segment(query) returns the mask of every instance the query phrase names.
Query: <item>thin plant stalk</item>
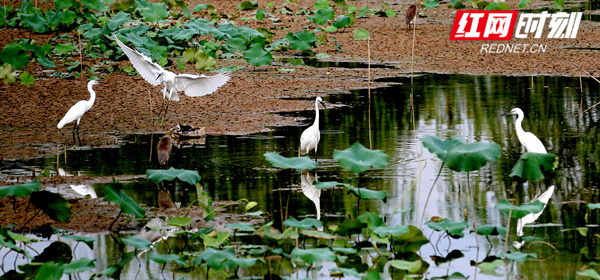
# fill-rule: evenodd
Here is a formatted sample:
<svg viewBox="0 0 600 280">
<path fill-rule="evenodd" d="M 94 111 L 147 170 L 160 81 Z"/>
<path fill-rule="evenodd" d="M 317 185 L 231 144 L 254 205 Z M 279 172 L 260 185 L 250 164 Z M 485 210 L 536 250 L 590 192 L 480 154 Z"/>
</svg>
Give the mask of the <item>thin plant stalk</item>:
<svg viewBox="0 0 600 280">
<path fill-rule="evenodd" d="M 467 185 L 468 187 L 471 200 L 471 208 L 473 215 L 473 224 L 475 232 L 476 245 L 477 247 L 476 258 L 475 262 L 479 261 L 479 250 L 480 248 L 478 240 L 477 227 L 476 216 L 475 209 L 474 205 L 473 192 L 470 186 L 469 176 L 470 172 L 467 172 Z M 476 279 L 477 273 L 477 267 L 475 267 L 475 270 L 474 279 Z"/>
<path fill-rule="evenodd" d="M 426 200 L 425 202 L 424 209 L 427 209 L 427 206 L 434 187 L 441 174 L 443 168 L 445 164 L 445 162 L 442 162 L 442 165 L 441 165 L 438 173 L 431 187 Z M 422 228 L 422 224 L 424 220 L 425 210 L 424 210 L 421 218 L 419 228 Z"/>
</svg>

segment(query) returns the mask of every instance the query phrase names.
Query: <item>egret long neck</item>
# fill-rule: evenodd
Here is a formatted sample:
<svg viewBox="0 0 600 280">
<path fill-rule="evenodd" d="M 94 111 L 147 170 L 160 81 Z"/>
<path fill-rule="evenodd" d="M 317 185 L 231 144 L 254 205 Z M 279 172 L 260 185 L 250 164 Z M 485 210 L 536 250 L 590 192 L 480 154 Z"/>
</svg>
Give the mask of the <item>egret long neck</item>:
<svg viewBox="0 0 600 280">
<path fill-rule="evenodd" d="M 88 90 L 90 93 L 90 98 L 86 103 L 86 111 L 90 109 L 93 105 L 95 101 L 96 97 L 95 91 L 92 89 L 93 85 L 92 84 L 88 84 Z"/>
<path fill-rule="evenodd" d="M 314 124 L 317 128 L 319 125 L 319 112 L 318 101 L 315 101 L 315 107 L 316 113 L 315 122 Z"/>
<path fill-rule="evenodd" d="M 515 121 L 515 125 L 517 133 L 518 136 L 525 132 L 524 131 L 522 127 L 522 122 L 524 118 L 524 116 L 523 114 L 519 114 L 518 113 L 517 118 Z"/>
</svg>

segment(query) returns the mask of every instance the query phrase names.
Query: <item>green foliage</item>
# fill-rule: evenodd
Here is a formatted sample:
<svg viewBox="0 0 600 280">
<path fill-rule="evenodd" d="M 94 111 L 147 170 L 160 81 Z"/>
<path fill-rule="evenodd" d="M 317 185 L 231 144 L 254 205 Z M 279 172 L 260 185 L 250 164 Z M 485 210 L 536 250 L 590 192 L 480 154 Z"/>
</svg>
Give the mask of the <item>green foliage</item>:
<svg viewBox="0 0 600 280">
<path fill-rule="evenodd" d="M 383 201 L 384 203 L 387 202 L 387 192 L 385 191 L 375 191 L 362 188 L 356 188 L 351 186 L 347 186 L 348 192 L 353 194 L 359 198 L 364 199 L 379 199 Z"/>
<path fill-rule="evenodd" d="M 463 232 L 468 226 L 468 222 L 464 221 L 455 222 L 449 219 L 445 219 L 440 222 L 428 222 L 425 224 L 435 231 L 443 231 L 447 233 L 451 237 L 457 239 L 465 236 Z"/>
<path fill-rule="evenodd" d="M 500 157 L 502 150 L 496 143 L 475 142 L 456 146 L 448 151 L 448 152 L 444 158 L 444 162 L 451 170 L 462 172 L 468 172 L 477 170 L 486 165 L 488 161 L 495 161 Z"/>
<path fill-rule="evenodd" d="M 0 59 L 5 63 L 10 64 L 14 69 L 19 70 L 25 67 L 29 62 L 30 57 L 23 49 L 21 45 L 17 43 L 12 42 L 5 46 L 1 53 L 2 55 Z"/>
<path fill-rule="evenodd" d="M 5 83 L 14 83 L 16 80 L 16 72 L 9 63 L 4 63 L 0 68 L 0 77 L 3 81 Z"/>
<path fill-rule="evenodd" d="M 291 255 L 292 260 L 296 262 L 300 260 L 301 261 L 309 265 L 320 261 L 333 261 L 337 259 L 337 256 L 328 248 L 317 248 L 307 249 L 293 248 Z"/>
<path fill-rule="evenodd" d="M 262 45 L 260 44 L 254 44 L 250 46 L 250 48 L 245 52 L 244 53 L 244 57 L 249 64 L 254 66 L 257 67 L 264 65 L 269 65 L 273 58 L 272 54 L 264 50 Z"/>
<path fill-rule="evenodd" d="M 554 170 L 554 163 L 557 157 L 553 154 L 525 153 L 523 153 L 513 168 L 510 177 L 518 177 L 524 180 L 528 180 L 532 182 L 535 182 L 545 178 L 544 173 Z"/>
<path fill-rule="evenodd" d="M 162 264 L 169 262 L 174 262 L 181 266 L 185 265 L 186 261 L 185 257 L 181 256 L 178 256 L 174 254 L 170 254 L 168 255 L 151 253 L 148 256 L 149 259 L 155 262 Z"/>
<path fill-rule="evenodd" d="M 176 169 L 172 167 L 167 170 L 160 170 L 162 169 L 155 170 L 149 169 L 146 173 L 147 177 L 156 183 L 160 183 L 164 180 L 171 181 L 178 179 L 191 185 L 194 185 L 199 182 L 201 178 L 198 171 L 192 170 Z"/>
<path fill-rule="evenodd" d="M 577 275 L 594 279 L 599 280 L 600 280 L 600 274 L 595 270 L 591 268 L 589 268 L 587 269 L 582 271 L 578 271 L 577 274 Z"/>
<path fill-rule="evenodd" d="M 299 229 L 322 228 L 323 226 L 322 222 L 319 220 L 311 218 L 306 218 L 300 221 L 297 220 L 293 217 L 285 221 L 284 221 L 283 225 L 289 227 L 291 227 Z"/>
<path fill-rule="evenodd" d="M 479 235 L 487 236 L 490 235 L 499 235 L 506 236 L 507 231 L 505 227 L 490 225 L 478 225 L 476 233 Z"/>
<path fill-rule="evenodd" d="M 355 17 L 353 13 L 349 13 L 349 14 L 339 16 L 337 22 L 336 20 L 333 24 L 334 27 L 339 29 L 342 28 L 354 25 L 355 19 Z"/>
<path fill-rule="evenodd" d="M 367 40 L 370 38 L 369 31 L 368 31 L 364 29 L 358 29 L 354 31 L 354 39 L 357 40 Z"/>
<path fill-rule="evenodd" d="M 499 2 L 499 3 L 494 2 L 487 5 L 486 5 L 484 10 L 510 10 L 510 6 L 506 3 Z"/>
<path fill-rule="evenodd" d="M 310 17 L 315 23 L 319 25 L 323 25 L 329 21 L 334 19 L 335 15 L 333 8 L 329 7 L 328 8 L 322 9 L 317 11 L 313 17 Z"/>
<path fill-rule="evenodd" d="M 502 254 L 502 256 L 509 260 L 520 262 L 523 262 L 531 258 L 537 258 L 537 254 L 533 253 L 525 253 L 519 252 L 515 252 L 513 253 L 508 253 Z"/>
<path fill-rule="evenodd" d="M 166 19 L 168 15 L 167 6 L 163 3 L 150 3 L 146 0 L 135 0 L 138 8 L 136 9 L 142 16 L 145 22 L 155 22 Z"/>
<path fill-rule="evenodd" d="M 456 137 L 451 138 L 443 140 L 435 136 L 427 135 L 420 139 L 423 144 L 423 146 L 427 148 L 430 152 L 436 155 L 443 160 L 449 150 L 458 145 L 466 144 L 463 139 Z"/>
<path fill-rule="evenodd" d="M 35 78 L 27 72 L 23 72 L 19 77 L 20 80 L 22 85 L 30 85 L 34 84 L 35 80 Z"/>
<path fill-rule="evenodd" d="M 315 42 L 318 40 L 315 34 L 307 30 L 303 30 L 295 33 L 288 33 L 285 38 L 288 40 L 291 48 L 295 50 L 299 50 L 303 52 L 308 50 L 313 47 L 316 47 Z"/>
<path fill-rule="evenodd" d="M 29 196 L 34 192 L 39 191 L 41 185 L 39 181 L 35 180 L 25 184 L 0 187 L 0 198 L 3 198 L 11 196 L 14 197 L 25 197 Z"/>
<path fill-rule="evenodd" d="M 59 194 L 46 191 L 37 191 L 31 193 L 30 198 L 30 203 L 39 208 L 53 220 L 57 221 L 61 223 L 67 222 L 71 216 L 71 208 L 68 200 L 63 197 Z"/>
<path fill-rule="evenodd" d="M 358 17 L 361 18 L 366 17 L 366 16 L 369 11 L 369 7 L 368 5 L 359 10 Z"/>
<path fill-rule="evenodd" d="M 317 0 L 313 6 L 316 11 L 320 10 L 325 9 L 330 7 L 330 4 L 328 0 Z"/>
<path fill-rule="evenodd" d="M 264 156 L 265 158 L 272 166 L 285 169 L 294 169 L 297 171 L 308 170 L 312 170 L 317 167 L 317 163 L 308 157 L 299 157 L 287 158 L 282 156 L 275 152 L 271 152 L 269 153 L 265 153 Z"/>
<path fill-rule="evenodd" d="M 122 242 L 135 248 L 136 249 L 143 250 L 147 250 L 151 248 L 152 243 L 149 241 L 145 239 L 131 236 L 122 238 L 121 239 Z"/>
<path fill-rule="evenodd" d="M 263 9 L 258 9 L 256 12 L 256 20 L 260 21 L 264 19 L 265 17 L 265 12 L 267 12 Z"/>
<path fill-rule="evenodd" d="M 245 1 L 243 2 L 239 2 L 241 3 L 237 6 L 237 10 L 251 10 L 257 7 L 257 1 Z"/>
<path fill-rule="evenodd" d="M 439 5 L 439 4 L 438 0 L 424 0 L 423 2 L 425 10 L 426 9 L 434 9 L 438 7 Z"/>
<path fill-rule="evenodd" d="M 180 227 L 185 227 L 191 224 L 192 220 L 192 218 L 188 217 L 174 217 L 170 219 L 167 222 L 168 225 Z"/>
<path fill-rule="evenodd" d="M 401 260 L 392 260 L 389 264 L 395 268 L 408 271 L 410 273 L 417 273 L 421 268 L 423 264 L 422 260 L 409 261 Z"/>
<path fill-rule="evenodd" d="M 516 219 L 520 219 L 529 214 L 533 213 L 533 214 L 541 212 L 544 208 L 545 204 L 538 200 L 532 201 L 534 202 L 528 204 L 515 206 L 505 199 L 504 199 L 496 205 L 495 208 L 503 212 L 508 215 L 512 207 L 512 212 L 511 217 Z"/>
<path fill-rule="evenodd" d="M 107 186 L 106 191 L 106 200 L 115 203 L 120 206 L 122 212 L 133 215 L 137 218 L 141 218 L 145 216 L 145 210 L 140 207 L 132 198 L 128 196 L 119 188 L 117 184 L 112 184 Z"/>
<path fill-rule="evenodd" d="M 360 143 L 357 142 L 348 149 L 342 151 L 338 150 L 334 150 L 333 157 L 338 162 L 341 167 L 349 170 L 355 173 L 360 173 L 368 170 L 371 166 L 378 169 L 386 167 L 389 162 L 389 156 L 385 154 L 380 150 L 371 150 L 366 148 Z"/>
</svg>

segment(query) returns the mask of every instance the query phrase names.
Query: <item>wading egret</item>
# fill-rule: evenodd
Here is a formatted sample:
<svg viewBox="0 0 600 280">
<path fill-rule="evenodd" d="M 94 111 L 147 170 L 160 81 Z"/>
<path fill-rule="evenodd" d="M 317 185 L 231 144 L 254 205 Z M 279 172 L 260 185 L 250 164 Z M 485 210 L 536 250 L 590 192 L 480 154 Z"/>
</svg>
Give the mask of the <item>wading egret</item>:
<svg viewBox="0 0 600 280">
<path fill-rule="evenodd" d="M 418 4 L 416 0 L 415 4 L 410 5 L 407 10 L 405 23 L 408 27 L 408 30 L 410 30 L 410 25 L 412 21 L 413 23 L 417 15 L 418 9 L 417 4 Z M 414 23 L 413 26 L 414 28 Z"/>
<path fill-rule="evenodd" d="M 319 108 L 318 104 L 321 103 L 325 109 L 326 108 L 322 101 L 322 97 L 317 97 L 315 101 L 315 105 L 316 115 L 314 123 L 301 134 L 300 145 L 300 152 L 303 154 L 309 153 L 309 151 L 314 149 L 315 153 L 315 160 L 317 160 L 317 149 L 318 143 L 320 139 L 319 122 Z"/>
<path fill-rule="evenodd" d="M 79 101 L 69 109 L 65 115 L 60 121 L 57 126 L 58 129 L 62 129 L 64 126 L 66 124 L 77 120 L 72 131 L 73 135 L 73 141 L 75 146 L 75 134 L 77 134 L 77 138 L 79 141 L 79 145 L 81 145 L 81 141 L 79 137 L 79 132 L 78 128 L 79 126 L 80 120 L 84 113 L 90 109 L 93 105 L 96 99 L 96 95 L 92 87 L 97 84 L 103 84 L 105 83 L 94 80 L 88 82 L 87 88 L 90 94 L 90 100 L 83 100 Z"/>
<path fill-rule="evenodd" d="M 526 148 L 527 152 L 533 153 L 537 153 L 548 154 L 543 144 L 533 133 L 524 131 L 522 127 L 522 122 L 524 118 L 524 112 L 519 108 L 514 108 L 509 112 L 502 115 L 508 115 L 510 114 L 517 115 L 517 119 L 515 121 L 515 125 L 517 136 L 521 144 Z"/>
<path fill-rule="evenodd" d="M 162 119 L 164 121 L 170 100 L 179 101 L 178 91 L 184 91 L 185 94 L 192 97 L 208 95 L 211 94 L 228 81 L 230 77 L 223 73 L 212 76 L 185 74 L 176 74 L 170 71 L 166 70 L 158 64 L 154 62 L 148 57 L 134 49 L 130 48 L 123 43 L 114 35 L 116 42 L 129 59 L 134 67 L 147 82 L 154 86 L 164 84 L 163 95 L 163 101 L 157 118 L 157 122 L 165 105 L 165 98 L 167 100 Z"/>
</svg>

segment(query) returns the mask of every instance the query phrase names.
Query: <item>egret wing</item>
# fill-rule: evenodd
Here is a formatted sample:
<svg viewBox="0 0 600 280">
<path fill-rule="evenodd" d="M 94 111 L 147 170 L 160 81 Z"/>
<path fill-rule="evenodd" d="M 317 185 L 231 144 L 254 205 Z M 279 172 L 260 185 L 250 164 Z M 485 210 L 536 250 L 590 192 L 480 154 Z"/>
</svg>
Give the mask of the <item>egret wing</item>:
<svg viewBox="0 0 600 280">
<path fill-rule="evenodd" d="M 72 106 L 61 120 L 57 126 L 60 130 L 65 125 L 78 119 L 87 111 L 86 105 L 86 101 L 85 100 L 81 100 L 76 103 L 76 104 Z"/>
<path fill-rule="evenodd" d="M 221 73 L 213 76 L 198 75 L 186 74 L 180 74 L 176 76 L 175 81 L 175 86 L 178 91 L 184 91 L 186 95 L 194 97 L 198 96 L 202 96 L 206 95 L 211 94 L 224 84 L 227 83 L 230 78 L 228 75 Z"/>
<path fill-rule="evenodd" d="M 114 35 L 115 40 L 122 50 L 127 56 L 134 67 L 147 82 L 154 86 L 161 84 L 157 79 L 159 74 L 163 69 L 159 64 L 155 63 L 148 57 L 134 49 L 130 48 L 123 43 Z"/>
</svg>

